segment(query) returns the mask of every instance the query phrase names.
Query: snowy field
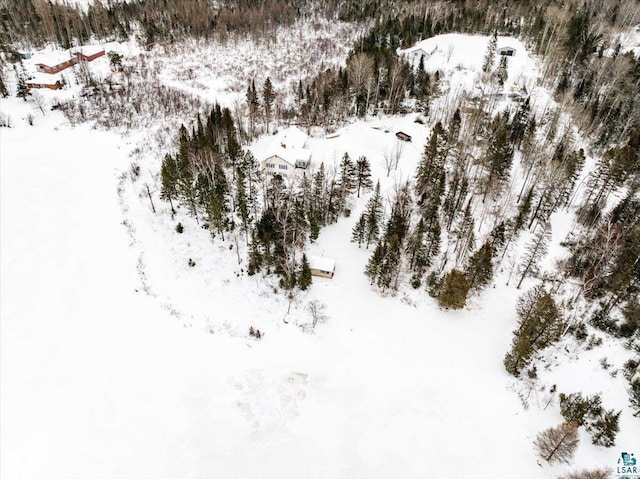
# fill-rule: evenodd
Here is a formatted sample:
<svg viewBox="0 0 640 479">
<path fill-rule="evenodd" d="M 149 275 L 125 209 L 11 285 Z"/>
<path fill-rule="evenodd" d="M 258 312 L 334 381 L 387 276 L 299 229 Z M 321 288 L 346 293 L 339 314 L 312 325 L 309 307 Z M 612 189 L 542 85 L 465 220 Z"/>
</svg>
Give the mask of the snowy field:
<svg viewBox="0 0 640 479">
<path fill-rule="evenodd" d="M 618 369 L 628 353 L 612 343 L 584 352 L 565 342 L 547 353 L 548 369 L 533 387 L 506 374 L 502 362 L 516 324 L 515 299 L 535 282 L 526 280 L 521 291 L 505 286 L 507 271 L 498 272 L 494 285 L 459 312 L 441 311 L 425 292 L 402 291 L 397 297 L 383 297 L 371 288 L 363 272 L 370 253 L 349 242 L 351 231 L 368 197 L 354 201 L 351 215 L 324 229 L 308 252 L 338 260 L 334 280 L 315 279 L 310 291 L 296 295 L 289 315 L 287 298 L 273 289 L 273 279 L 244 275 L 231 239 L 214 241 L 183 210 L 172 220 L 152 180 L 161 159 L 152 152 L 138 158 L 136 134 L 120 137 L 85 126 L 70 128 L 59 112 L 38 113 L 31 104 L 13 98 L 0 100 L 0 110 L 11 115 L 14 127 L 0 129 L 0 187 L 1 303 L 0 368 L 1 411 L 0 472 L 1 477 L 41 477 L 400 478 L 546 478 L 584 467 L 614 467 L 621 451 L 638 450 L 640 426 L 628 410 L 624 379 L 600 368 L 603 355 Z M 430 129 L 408 116 L 356 122 L 339 130 L 337 139 L 310 139 L 314 162 L 331 167 L 347 151 L 353 159 L 366 154 L 385 191 L 413 175 Z M 559 392 L 602 393 L 605 407 L 623 410 L 616 448 L 592 447 L 589 435 L 580 430 L 580 444 L 572 466 L 540 466 L 532 442 L 539 431 L 562 422 L 557 402 L 548 395 L 553 383 Z M 414 141 L 404 146 L 398 170 L 385 177 L 383 153 L 395 147 L 397 129 L 413 135 Z M 299 327 L 310 321 L 304 307 L 313 299 L 325 303 L 328 318 L 310 334 Z M 144 178 L 133 181 L 128 173 L 133 159 L 140 163 Z M 157 213 L 153 214 L 143 183 L 151 184 Z M 265 335 L 259 342 L 246 335 L 252 325 Z M 568 219 L 554 216 L 560 232 Z M 178 220 L 186 227 L 181 236 L 174 229 Z M 551 255 L 561 254 L 556 235 Z M 33 127 L 25 120 L 30 112 L 36 119 Z"/>
</svg>

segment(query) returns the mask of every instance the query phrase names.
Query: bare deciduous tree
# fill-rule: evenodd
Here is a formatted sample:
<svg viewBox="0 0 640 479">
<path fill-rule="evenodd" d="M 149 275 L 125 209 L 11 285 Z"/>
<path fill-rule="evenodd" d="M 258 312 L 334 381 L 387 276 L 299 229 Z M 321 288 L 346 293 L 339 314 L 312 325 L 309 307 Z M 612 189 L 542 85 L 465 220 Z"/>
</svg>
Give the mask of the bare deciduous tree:
<svg viewBox="0 0 640 479">
<path fill-rule="evenodd" d="M 307 304 L 306 309 L 309 314 L 311 321 L 311 330 L 313 330 L 317 324 L 323 322 L 327 319 L 326 312 L 326 307 L 323 303 L 318 300 L 312 300 Z"/>
<path fill-rule="evenodd" d="M 577 426 L 575 423 L 565 422 L 556 427 L 550 428 L 538 434 L 534 443 L 541 458 L 550 463 L 557 462 L 561 462 L 568 463 L 573 456 L 579 442 L 577 431 Z"/>
</svg>

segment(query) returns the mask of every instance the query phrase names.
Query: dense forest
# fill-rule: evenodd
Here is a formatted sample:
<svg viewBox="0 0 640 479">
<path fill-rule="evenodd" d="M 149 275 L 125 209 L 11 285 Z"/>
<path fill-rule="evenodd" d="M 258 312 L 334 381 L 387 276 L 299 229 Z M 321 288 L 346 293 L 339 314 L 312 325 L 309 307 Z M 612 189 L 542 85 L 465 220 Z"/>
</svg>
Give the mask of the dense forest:
<svg viewBox="0 0 640 479">
<path fill-rule="evenodd" d="M 321 228 L 349 215 L 354 198 L 369 194 L 368 204 L 351 232 L 354 245 L 372 250 L 364 273 L 377 290 L 388 295 L 405 287 L 425 290 L 444 308 L 463 309 L 469 297 L 490 286 L 497 270 L 507 270 L 506 253 L 525 232 L 530 234 L 525 253 L 508 276 L 519 289 L 526 278 L 537 278 L 538 285 L 521 296 L 517 309 L 518 325 L 503 363 L 509 374 L 535 376 L 535 354 L 570 333 L 579 341 L 593 341 L 589 327 L 616 337 L 638 351 L 640 329 L 640 59 L 621 52 L 614 34 L 640 22 L 640 7 L 634 1 L 466 1 L 444 2 L 368 0 L 340 2 L 325 0 L 251 2 L 244 0 L 175 2 L 164 0 L 139 0 L 128 2 L 93 2 L 87 11 L 42 0 L 17 0 L 0 7 L 0 42 L 7 53 L 21 45 L 54 41 L 65 47 L 91 38 L 123 39 L 134 33 L 141 34 L 147 47 L 193 37 L 222 41 L 230 35 L 265 36 L 273 27 L 314 15 L 371 25 L 353 46 L 344 66 L 324 69 L 313 78 L 301 80 L 291 104 L 275 94 L 269 80 L 257 86 L 254 78 L 247 81 L 245 109 L 239 114 L 219 105 L 195 105 L 193 117 L 177 131 L 177 147 L 163 158 L 161 172 L 162 196 L 173 212 L 182 207 L 216 238 L 234 242 L 239 255 L 244 244 L 247 274 L 275 274 L 287 296 L 309 287 L 311 279 L 304 246 L 318 238 Z M 415 113 L 433 125 L 416 172 L 387 198 L 374 183 L 368 158 L 344 154 L 336 168 L 322 164 L 296 181 L 263 176 L 258 161 L 242 147 L 278 123 L 275 110 L 303 127 L 321 126 L 334 131 L 347 120 L 376 113 Z M 508 110 L 496 111 L 489 105 L 467 102 L 450 111 L 431 114 L 430 107 L 439 94 L 439 74 L 428 74 L 420 62 L 415 68 L 396 52 L 422 39 L 448 32 L 517 36 L 542 60 L 542 81 L 560 107 L 542 117 L 533 110 L 526 94 Z M 563 244 L 571 254 L 550 276 L 540 274 L 539 264 L 547 251 L 551 234 L 551 214 L 572 209 L 576 212 L 571 231 Z M 618 421 L 614 410 L 594 412 L 594 442 L 612 446 Z M 640 414 L 639 360 L 630 360 L 627 370 L 632 408 Z M 115 108 L 118 91 L 95 86 L 94 96 L 101 109 Z M 599 159 L 577 195 L 577 185 L 589 156 Z M 486 65 L 486 82 L 496 85 L 503 81 L 499 66 Z M 512 173 L 517 158 L 526 174 L 513 186 Z M 575 129 L 560 125 L 560 113 L 570 113 Z M 391 152 L 386 159 L 387 174 L 396 166 Z M 74 119 L 81 115 L 77 105 L 66 107 Z M 583 304 L 580 319 L 572 302 Z"/>
</svg>

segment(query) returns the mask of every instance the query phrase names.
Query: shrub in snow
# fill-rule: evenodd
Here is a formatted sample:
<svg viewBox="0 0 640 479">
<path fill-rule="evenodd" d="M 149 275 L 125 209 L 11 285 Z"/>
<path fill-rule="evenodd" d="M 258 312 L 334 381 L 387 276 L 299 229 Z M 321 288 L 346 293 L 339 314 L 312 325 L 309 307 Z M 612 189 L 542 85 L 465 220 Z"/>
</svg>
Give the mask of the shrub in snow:
<svg viewBox="0 0 640 479">
<path fill-rule="evenodd" d="M 584 470 L 572 472 L 565 475 L 560 476 L 556 479 L 607 479 L 611 477 L 611 470 L 607 469 L 591 469 L 593 470 L 582 469 Z"/>
<path fill-rule="evenodd" d="M 132 181 L 135 181 L 140 175 L 140 167 L 137 163 L 133 162 L 130 166 L 130 176 Z"/>
<path fill-rule="evenodd" d="M 191 257 L 190 259 L 189 257 L 188 264 L 190 267 L 194 267 L 196 265 L 195 261 L 193 261 Z"/>
<path fill-rule="evenodd" d="M 176 226 L 176 228 L 175 228 L 177 233 L 183 233 L 184 229 L 183 225 L 179 222 Z"/>
<path fill-rule="evenodd" d="M 261 333 L 259 329 L 255 329 L 252 325 L 249 329 L 249 335 L 257 339 L 261 339 L 262 335 L 263 337 L 263 333 Z"/>
</svg>

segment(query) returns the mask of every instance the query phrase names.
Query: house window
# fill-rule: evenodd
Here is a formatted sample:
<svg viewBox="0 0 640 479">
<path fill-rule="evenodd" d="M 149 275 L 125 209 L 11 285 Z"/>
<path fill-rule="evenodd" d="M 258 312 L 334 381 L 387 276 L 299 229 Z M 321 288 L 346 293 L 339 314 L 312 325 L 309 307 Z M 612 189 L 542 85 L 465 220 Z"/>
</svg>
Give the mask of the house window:
<svg viewBox="0 0 640 479">
<path fill-rule="evenodd" d="M 275 169 L 275 164 L 271 163 L 266 163 L 266 167 L 269 168 L 273 169 L 274 167 Z"/>
<path fill-rule="evenodd" d="M 287 167 L 289 166 L 285 165 L 279 164 L 281 165 L 278 165 L 280 170 L 286 170 L 289 168 Z"/>
</svg>

